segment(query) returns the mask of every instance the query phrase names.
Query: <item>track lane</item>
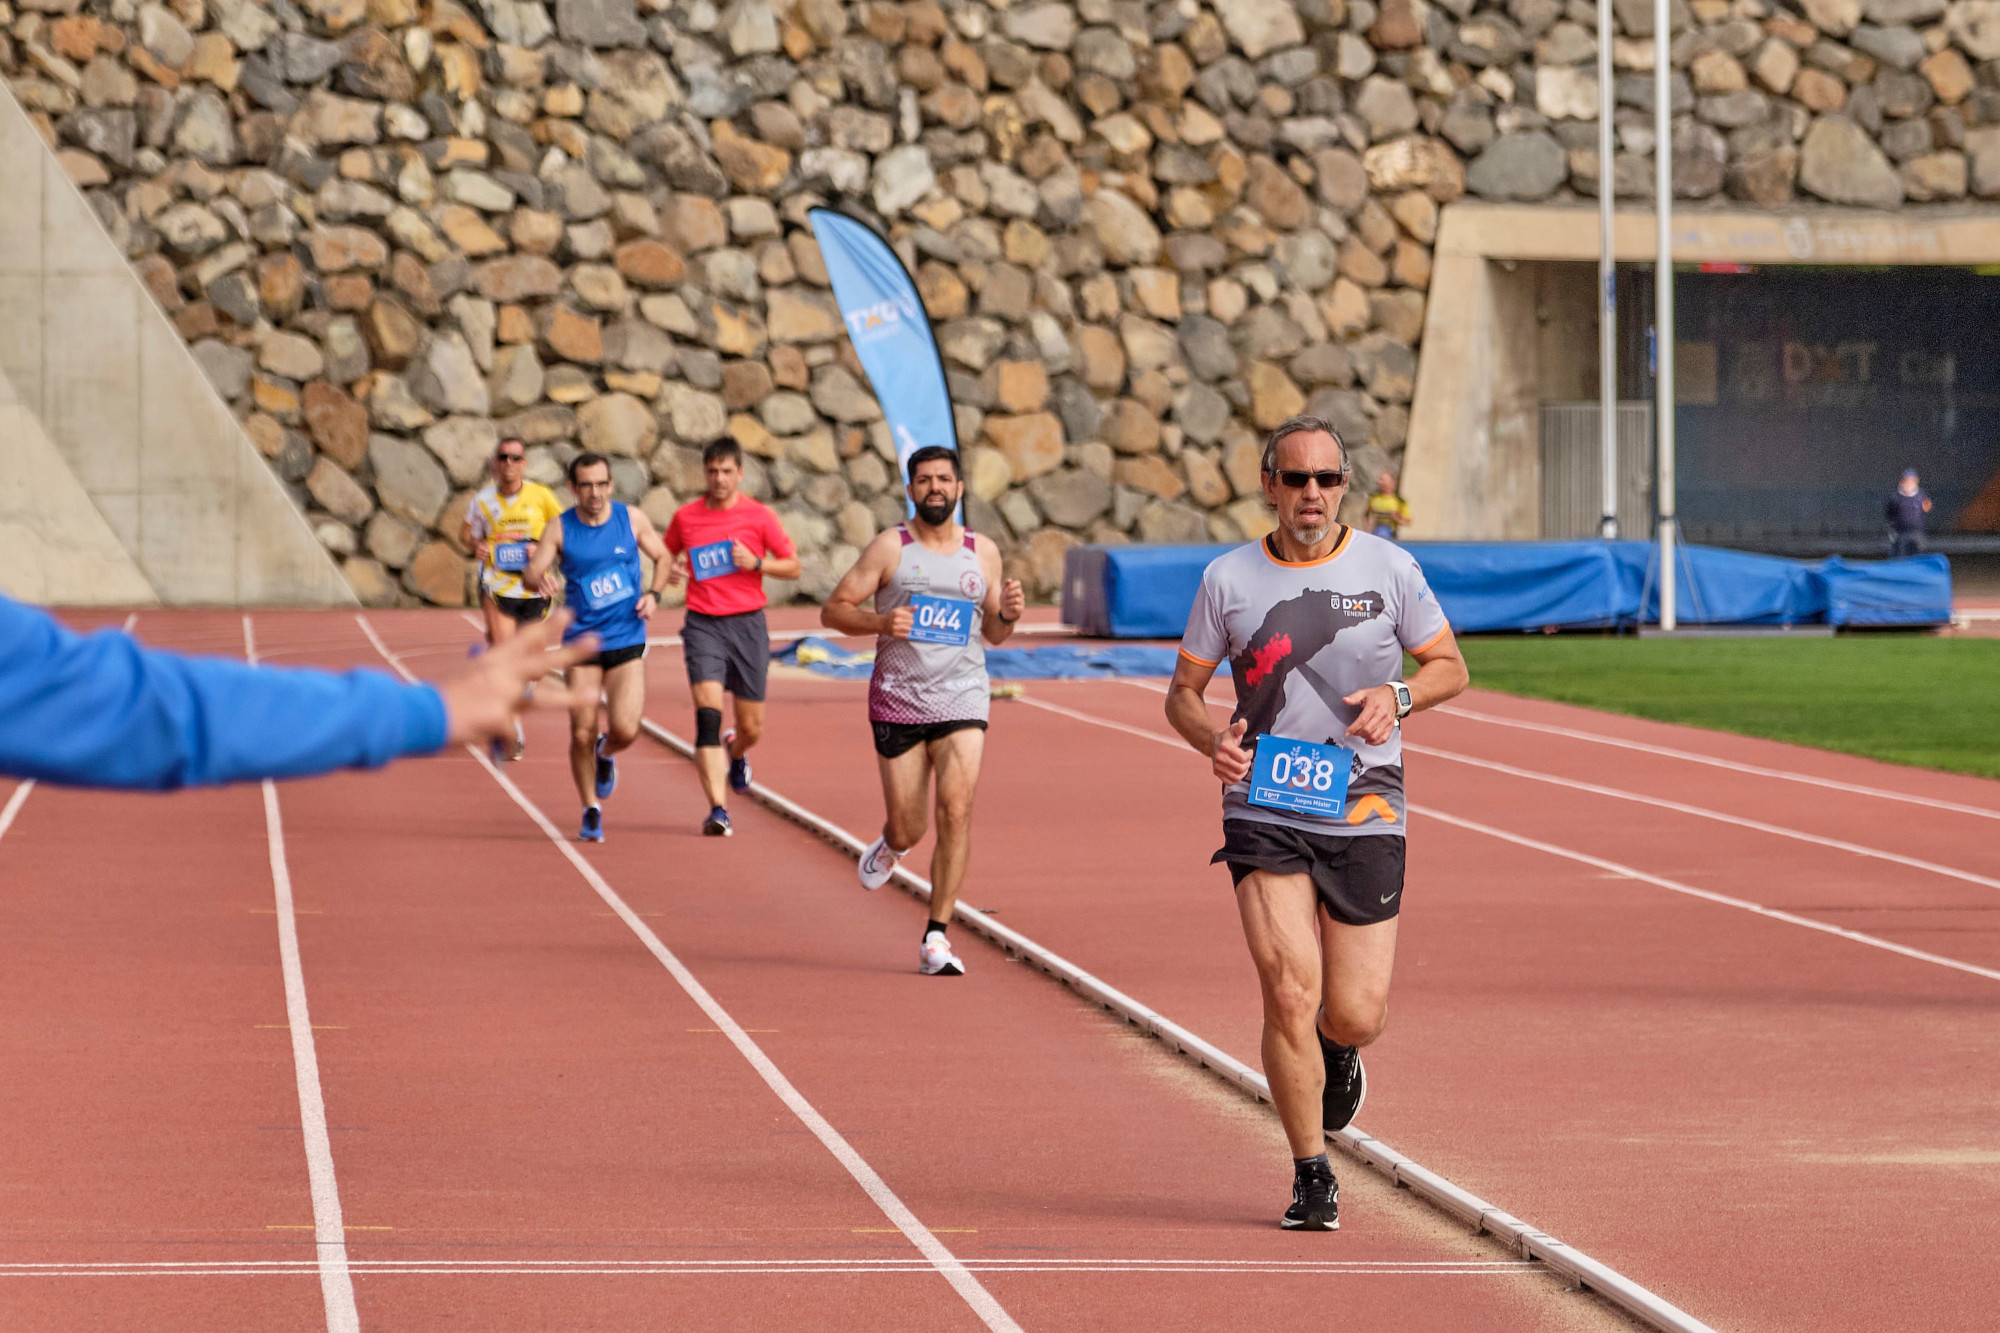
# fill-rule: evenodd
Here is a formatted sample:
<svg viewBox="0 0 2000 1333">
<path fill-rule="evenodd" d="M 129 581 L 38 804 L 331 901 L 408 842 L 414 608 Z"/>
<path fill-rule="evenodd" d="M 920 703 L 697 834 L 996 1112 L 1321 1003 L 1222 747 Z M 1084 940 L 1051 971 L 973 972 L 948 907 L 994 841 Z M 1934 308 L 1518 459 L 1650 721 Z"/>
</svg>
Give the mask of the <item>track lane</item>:
<svg viewBox="0 0 2000 1333">
<path fill-rule="evenodd" d="M 7 1203 L 0 1224 L 0 1326 L 13 1330 L 101 1328 L 211 1329 L 222 1305 L 247 1327 L 324 1327 L 313 1255 L 310 1202 L 286 1032 L 284 996 L 259 793 L 255 787 L 162 796 L 68 790 L 41 784 L 0 846 L 0 935 L 8 940 L 8 964 L 0 973 L 0 1112 L 0 1175 Z M 81 1275 L 89 1263 L 302 1260 L 306 1269 L 242 1290 L 235 1279 L 210 1275 L 107 1280 Z M 155 644 L 175 648 L 183 635 L 205 639 L 236 620 L 232 614 L 147 615 L 143 630 Z"/>
<path fill-rule="evenodd" d="M 1637 885 L 1434 823 L 1412 843 L 1412 887 L 1391 1033 L 1371 1054 L 1371 1099 L 1362 1126 L 1724 1327 L 1792 1328 L 1807 1310 L 1828 1328 L 1891 1325 L 1915 1309 L 1964 1314 L 2000 1292 L 1961 1271 L 1993 1247 L 2000 1158 L 1988 1143 L 2000 1087 L 1966 1072 L 1992 1063 L 1995 985 Z M 1205 868 L 1216 841 L 1213 785 L 1192 753 L 1184 772 L 1159 745 L 997 703 L 968 899 L 1255 1063 L 1255 981 L 1241 952 L 1223 870 Z M 879 821 L 879 796 L 831 775 L 869 761 L 858 685 L 791 680 L 773 708 L 760 777 L 788 795 L 860 829 Z M 1165 735 L 1159 697 L 1114 684 L 1031 683 L 1029 689 Z M 1445 801 L 1443 763 L 1413 763 L 1416 799 L 1453 811 L 1492 813 L 1491 793 L 1470 787 Z M 1592 825 L 1641 866 L 1633 842 L 1652 835 L 1645 808 L 1618 803 Z M 1676 866 L 1713 878 L 1728 871 L 1726 851 L 1670 838 Z M 1885 1249 L 1895 1259 L 1858 1295 L 1840 1281 L 1860 1263 L 1875 1273 Z M 1787 882 L 1788 857 L 1757 866 L 1759 889 Z M 1727 1200 L 1726 1225 L 1713 1229 L 1695 1200 Z M 1138 919 L 1154 952 L 1134 951 L 1126 925 Z M 1799 1255 L 1825 1265 L 1818 1283 L 1800 1275 Z M 1878 1234 L 1879 1208 L 1898 1218 L 1897 1235 Z M 989 855 L 997 840 L 1021 852 L 1014 864 Z M 1745 1172 L 1773 1191 L 1745 1199 Z M 1054 837 L 1065 826 L 1090 830 L 1085 839 Z M 1903 1029 L 1921 1014 L 1922 1041 Z"/>
<path fill-rule="evenodd" d="M 1340 1238 L 1285 1236 L 1272 1223 L 1285 1188 L 1282 1141 L 1272 1120 L 1069 994 L 973 941 L 961 945 L 975 974 L 962 982 L 914 975 L 921 908 L 898 894 L 865 895 L 853 881 L 853 865 L 786 822 L 739 801 L 737 837 L 704 840 L 695 833 L 700 801 L 691 769 L 647 745 L 663 761 L 633 764 L 607 808 L 608 843 L 585 852 L 636 908 L 666 913 L 660 934 L 744 1023 L 781 1029 L 760 1039 L 797 1085 L 848 1133 L 912 1208 L 949 1238 L 1024 1326 L 1139 1327 L 1295 1315 L 1300 1301 L 1333 1300 L 1374 1326 L 1399 1327 L 1419 1307 L 1440 1327 L 1551 1327 L 1612 1318 L 1593 1303 L 1560 1297 L 1543 1277 L 1527 1292 L 1443 1282 L 1441 1261 L 1494 1260 L 1496 1252 L 1359 1171 L 1349 1171 L 1350 1221 Z M 1129 1271 L 1134 1256 L 1189 1262 L 1305 1260 L 1330 1252 L 1345 1261 L 1365 1260 L 1386 1271 L 1266 1275 L 1253 1285 Z M 530 760 L 509 770 L 552 813 L 575 804 L 559 765 Z M 990 1271 L 984 1265 L 1026 1253 L 1089 1261 L 1113 1273 Z M 668 717 L 686 687 L 663 681 L 654 669 L 654 714 Z M 561 740 L 545 722 L 531 736 L 531 751 Z M 396 651 L 430 646 L 384 629 Z M 686 873 L 663 878 L 663 863 Z"/>
<path fill-rule="evenodd" d="M 773 1318 L 826 1327 L 979 1327 L 967 1309 L 932 1272 L 874 1271 L 911 1253 L 822 1148 L 792 1132 L 798 1123 L 476 761 L 457 751 L 378 774 L 347 774 L 296 786 L 287 814 L 295 881 L 327 910 L 301 923 L 316 1010 L 344 1031 L 321 1049 L 330 1112 L 360 1132 L 336 1145 L 348 1214 L 372 1227 L 349 1235 L 363 1327 L 432 1326 L 468 1319 L 484 1328 L 637 1327 L 663 1319 L 704 1326 L 761 1326 Z M 567 788 L 559 720 L 537 717 L 530 758 L 512 773 L 542 769 Z M 357 627 L 340 655 L 313 639 L 304 651 L 324 666 L 368 666 L 380 661 Z M 290 642 L 283 618 L 259 616 L 260 637 L 275 648 Z M 297 632 L 324 634 L 324 621 L 307 621 Z M 624 1265 L 613 1281 L 591 1266 Z"/>
</svg>

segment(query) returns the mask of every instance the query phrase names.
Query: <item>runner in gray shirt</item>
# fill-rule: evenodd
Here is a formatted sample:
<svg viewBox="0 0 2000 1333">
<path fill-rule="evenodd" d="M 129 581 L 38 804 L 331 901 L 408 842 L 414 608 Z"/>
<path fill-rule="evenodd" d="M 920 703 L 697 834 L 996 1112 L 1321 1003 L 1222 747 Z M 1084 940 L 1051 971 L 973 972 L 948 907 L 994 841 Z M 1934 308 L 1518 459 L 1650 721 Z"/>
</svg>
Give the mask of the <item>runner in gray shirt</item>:
<svg viewBox="0 0 2000 1333">
<path fill-rule="evenodd" d="M 1349 1125 L 1367 1092 L 1359 1053 L 1384 1027 L 1403 884 L 1405 818 L 1400 719 L 1457 695 L 1469 678 L 1446 619 L 1410 552 L 1335 521 L 1349 476 L 1345 450 L 1328 422 L 1300 416 L 1277 427 L 1265 444 L 1261 482 L 1279 525 L 1269 537 L 1221 556 L 1203 573 L 1167 702 L 1167 717 L 1223 781 L 1223 847 L 1213 859 L 1228 864 L 1264 1000 L 1263 1063 L 1295 1160 L 1293 1202 L 1281 1221 L 1286 1229 L 1330 1230 L 1338 1227 L 1338 1191 L 1325 1152 L 1325 1135 Z M 1229 661 L 1238 701 L 1229 727 L 1218 731 L 1202 694 L 1222 661 Z M 1421 666 L 1406 682 L 1399 677 L 1406 650 Z"/>
</svg>

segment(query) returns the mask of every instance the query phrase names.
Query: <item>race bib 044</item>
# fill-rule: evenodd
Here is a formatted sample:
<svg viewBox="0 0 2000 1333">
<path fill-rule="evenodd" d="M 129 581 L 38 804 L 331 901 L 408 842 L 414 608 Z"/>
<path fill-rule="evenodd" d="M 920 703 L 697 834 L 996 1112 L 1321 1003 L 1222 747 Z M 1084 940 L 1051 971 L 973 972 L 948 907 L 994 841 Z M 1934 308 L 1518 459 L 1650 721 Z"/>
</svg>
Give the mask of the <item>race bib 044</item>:
<svg viewBox="0 0 2000 1333">
<path fill-rule="evenodd" d="M 530 560 L 530 543 L 523 541 L 505 541 L 497 544 L 493 549 L 493 565 L 496 570 L 508 572 L 519 572 L 527 568 Z"/>
<path fill-rule="evenodd" d="M 1250 804 L 1265 808 L 1338 819 L 1344 813 L 1353 760 L 1352 752 L 1343 747 L 1286 739 L 1266 734 L 1258 737 L 1247 798 Z"/>
<path fill-rule="evenodd" d="M 967 601 L 916 594 L 910 599 L 914 617 L 909 639 L 914 642 L 954 646 L 963 646 L 969 643 L 973 604 Z"/>
<path fill-rule="evenodd" d="M 582 581 L 581 587 L 586 608 L 593 611 L 602 611 L 634 597 L 636 590 L 627 577 L 627 572 L 621 568 L 612 568 L 589 576 Z"/>
<path fill-rule="evenodd" d="M 695 581 L 702 581 L 734 572 L 733 542 L 725 540 L 691 548 L 689 554 L 692 576 Z"/>
</svg>

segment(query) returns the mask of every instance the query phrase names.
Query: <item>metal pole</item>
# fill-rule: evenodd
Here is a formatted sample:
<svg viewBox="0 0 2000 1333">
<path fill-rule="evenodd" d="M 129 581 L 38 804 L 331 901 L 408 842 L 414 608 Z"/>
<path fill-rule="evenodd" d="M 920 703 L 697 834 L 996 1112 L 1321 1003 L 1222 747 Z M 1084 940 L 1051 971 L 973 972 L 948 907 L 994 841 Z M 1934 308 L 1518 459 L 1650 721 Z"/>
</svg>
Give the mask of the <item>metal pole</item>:
<svg viewBox="0 0 2000 1333">
<path fill-rule="evenodd" d="M 1676 628 L 1674 437 L 1674 322 L 1671 229 L 1672 201 L 1672 80 L 1670 0 L 1654 0 L 1654 55 L 1656 202 L 1657 230 L 1655 317 L 1657 472 L 1660 567 L 1660 629 L 1670 632 Z"/>
<path fill-rule="evenodd" d="M 1613 222 L 1615 159 L 1613 124 L 1615 102 L 1612 64 L 1613 18 L 1610 0 L 1598 0 L 1598 177 L 1600 240 L 1600 309 L 1599 313 L 1601 502 L 1600 536 L 1607 541 L 1618 537 L 1617 507 L 1618 489 L 1616 406 L 1616 294 Z"/>
</svg>

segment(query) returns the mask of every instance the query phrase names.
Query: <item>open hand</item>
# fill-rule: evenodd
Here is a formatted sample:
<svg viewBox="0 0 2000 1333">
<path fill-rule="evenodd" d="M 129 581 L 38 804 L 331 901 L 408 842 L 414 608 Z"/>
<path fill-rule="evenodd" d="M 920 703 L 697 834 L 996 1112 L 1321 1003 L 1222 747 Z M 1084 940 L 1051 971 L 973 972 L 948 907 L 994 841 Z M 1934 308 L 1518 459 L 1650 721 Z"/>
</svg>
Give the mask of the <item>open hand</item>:
<svg viewBox="0 0 2000 1333">
<path fill-rule="evenodd" d="M 1387 684 L 1355 692 L 1344 697 L 1343 704 L 1359 707 L 1360 713 L 1346 730 L 1345 735 L 1358 737 L 1367 744 L 1374 746 L 1385 744 L 1395 731 L 1397 723 L 1395 693 Z"/>
<path fill-rule="evenodd" d="M 453 743 L 481 743 L 513 737 L 515 716 L 530 707 L 567 709 L 571 703 L 568 686 L 544 679 L 594 655 L 599 650 L 596 637 L 588 634 L 564 646 L 560 634 L 569 621 L 568 613 L 559 611 L 543 622 L 524 627 L 504 643 L 472 659 L 436 685 L 447 711 L 448 740 Z"/>
<path fill-rule="evenodd" d="M 1212 771 L 1226 786 L 1246 779 L 1252 765 L 1252 754 L 1241 746 L 1247 727 L 1247 721 L 1238 718 L 1225 730 L 1216 732 Z"/>
</svg>

